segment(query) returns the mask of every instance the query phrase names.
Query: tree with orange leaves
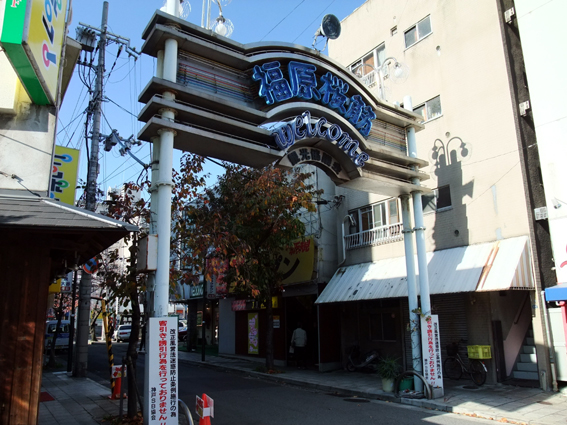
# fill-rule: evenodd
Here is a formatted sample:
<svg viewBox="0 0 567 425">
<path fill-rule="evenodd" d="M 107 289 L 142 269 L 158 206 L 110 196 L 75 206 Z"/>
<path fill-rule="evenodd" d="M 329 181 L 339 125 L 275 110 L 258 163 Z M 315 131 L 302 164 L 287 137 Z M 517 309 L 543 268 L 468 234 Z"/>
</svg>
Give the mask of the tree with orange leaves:
<svg viewBox="0 0 567 425">
<path fill-rule="evenodd" d="M 208 282 L 215 275 L 224 274 L 223 278 L 233 292 L 248 294 L 266 307 L 268 321 L 266 337 L 266 367 L 272 370 L 274 363 L 273 340 L 273 314 L 272 297 L 279 293 L 282 283 L 282 273 L 278 272 L 282 251 L 290 247 L 298 239 L 304 237 L 305 227 L 299 215 L 303 211 L 315 211 L 312 196 L 317 192 L 306 181 L 311 175 L 294 170 L 287 171 L 271 166 L 261 169 L 254 169 L 236 165 L 226 165 L 226 173 L 219 178 L 217 185 L 200 194 L 197 201 L 186 207 L 183 219 L 176 222 L 175 232 L 184 240 L 187 254 L 183 261 L 185 269 L 195 270 L 197 274 L 204 273 Z"/>
</svg>

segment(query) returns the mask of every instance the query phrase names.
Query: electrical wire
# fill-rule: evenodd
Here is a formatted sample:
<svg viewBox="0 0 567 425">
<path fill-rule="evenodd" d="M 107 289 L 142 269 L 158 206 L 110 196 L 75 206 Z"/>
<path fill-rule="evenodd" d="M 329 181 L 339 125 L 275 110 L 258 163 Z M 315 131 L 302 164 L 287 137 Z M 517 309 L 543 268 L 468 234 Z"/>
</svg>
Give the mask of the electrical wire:
<svg viewBox="0 0 567 425">
<path fill-rule="evenodd" d="M 123 107 L 121 106 L 117 103 L 111 99 L 105 96 L 105 100 L 106 100 L 112 103 L 122 110 L 136 118 L 137 118 L 137 115 L 134 114 Z"/>
<path fill-rule="evenodd" d="M 277 23 L 265 36 L 260 39 L 260 41 L 262 41 L 277 27 L 294 12 L 300 5 L 304 3 L 305 0 L 301 0 L 301 2 L 295 6 L 295 8 L 291 10 L 288 14 Z"/>
<path fill-rule="evenodd" d="M 334 0 L 314 19 L 295 39 L 291 42 L 293 43 L 307 31 L 325 12 L 326 11 L 337 1 L 335 0 Z"/>
</svg>

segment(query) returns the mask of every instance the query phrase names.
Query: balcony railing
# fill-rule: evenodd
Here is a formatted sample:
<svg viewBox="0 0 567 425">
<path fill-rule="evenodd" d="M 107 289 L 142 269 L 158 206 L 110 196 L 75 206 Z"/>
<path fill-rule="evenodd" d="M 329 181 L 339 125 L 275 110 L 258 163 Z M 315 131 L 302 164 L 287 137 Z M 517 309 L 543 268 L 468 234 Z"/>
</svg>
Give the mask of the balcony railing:
<svg viewBox="0 0 567 425">
<path fill-rule="evenodd" d="M 361 232 L 345 236 L 345 246 L 346 250 L 350 250 L 367 246 L 375 246 L 394 242 L 403 240 L 403 223 L 396 223 L 389 225 L 375 228 Z"/>
</svg>

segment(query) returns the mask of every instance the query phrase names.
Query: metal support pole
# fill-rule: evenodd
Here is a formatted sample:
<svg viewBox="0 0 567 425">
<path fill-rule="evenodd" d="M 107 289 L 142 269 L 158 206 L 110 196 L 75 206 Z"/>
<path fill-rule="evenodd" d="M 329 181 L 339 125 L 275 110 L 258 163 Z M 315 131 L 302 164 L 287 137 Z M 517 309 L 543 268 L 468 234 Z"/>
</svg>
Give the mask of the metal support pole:
<svg viewBox="0 0 567 425">
<path fill-rule="evenodd" d="M 409 195 L 403 195 L 399 197 L 401 201 L 404 241 L 407 276 L 410 328 L 412 355 L 412 366 L 414 371 L 422 374 L 421 340 L 420 333 L 420 315 L 416 312 L 419 306 L 418 301 L 414 256 L 414 250 L 412 237 L 413 229 L 412 231 L 411 215 L 409 201 Z M 414 386 L 417 391 L 423 391 L 423 383 L 418 377 L 414 377 Z"/>
<path fill-rule="evenodd" d="M 206 323 L 205 316 L 207 300 L 207 295 L 206 276 L 204 273 L 203 278 L 203 297 L 202 320 L 202 324 L 201 322 L 202 330 L 202 339 L 201 343 L 202 347 L 202 362 L 205 362 L 205 358 L 206 336 L 206 332 L 205 327 Z"/>
<path fill-rule="evenodd" d="M 91 138 L 91 148 L 87 178 L 86 197 L 86 209 L 90 211 L 96 211 L 96 202 L 98 166 L 101 108 L 101 104 L 103 96 L 103 82 L 105 63 L 105 51 L 107 39 L 108 3 L 106 0 L 103 4 L 103 11 L 101 25 L 101 32 L 99 40 L 99 54 L 98 63 L 96 71 L 96 78 L 95 89 L 92 100 L 93 130 Z M 76 358 L 74 366 L 73 376 L 80 377 L 87 377 L 89 323 L 92 283 L 92 276 L 87 273 L 82 273 L 79 294 L 79 316 L 77 330 L 77 335 Z"/>
<path fill-rule="evenodd" d="M 154 154 L 152 168 L 152 187 L 151 198 L 152 208 L 151 233 L 158 235 L 157 268 L 153 285 L 153 298 L 150 291 L 150 317 L 166 317 L 168 313 L 169 297 L 170 240 L 171 236 L 171 201 L 173 182 L 172 172 L 173 166 L 173 155 L 175 131 L 168 128 L 163 128 L 158 131 L 159 140 L 154 139 Z M 163 61 L 158 60 L 157 72 L 161 73 L 160 77 L 169 81 L 176 82 L 177 78 L 177 67 L 178 45 L 176 39 L 166 39 L 163 55 Z M 149 363 L 150 353 L 153 349 L 151 327 L 148 327 L 146 341 L 147 346 L 145 360 L 144 407 L 144 423 L 146 423 L 150 411 L 149 398 L 150 390 L 148 385 L 150 369 L 158 366 Z M 173 121 L 175 117 L 175 110 L 165 109 L 160 111 L 163 118 Z M 163 97 L 168 100 L 175 100 L 175 94 L 170 92 L 164 92 Z M 178 9 L 179 0 L 173 0 Z M 155 220 L 155 229 L 152 229 L 152 224 Z M 171 0 L 167 0 L 169 9 Z"/>
<path fill-rule="evenodd" d="M 73 349 L 75 329 L 75 306 L 76 300 L 77 278 L 78 273 L 76 269 L 74 272 L 72 288 L 72 297 L 70 319 L 69 339 L 68 352 L 68 358 L 67 371 L 70 372 L 72 371 L 73 359 Z"/>
<path fill-rule="evenodd" d="M 415 232 L 419 274 L 420 295 L 421 307 L 421 313 L 425 315 L 431 315 L 431 310 L 430 295 L 425 238 L 425 230 L 423 218 L 423 212 L 421 191 L 417 191 L 412 193 L 415 222 Z M 406 134 L 408 146 L 408 153 L 410 157 L 417 158 L 417 145 L 415 135 L 415 130 L 412 126 L 406 129 Z M 409 95 L 404 98 L 404 108 L 412 111 L 412 101 Z M 413 178 L 412 183 L 417 186 L 420 186 L 420 180 L 417 178 Z"/>
</svg>

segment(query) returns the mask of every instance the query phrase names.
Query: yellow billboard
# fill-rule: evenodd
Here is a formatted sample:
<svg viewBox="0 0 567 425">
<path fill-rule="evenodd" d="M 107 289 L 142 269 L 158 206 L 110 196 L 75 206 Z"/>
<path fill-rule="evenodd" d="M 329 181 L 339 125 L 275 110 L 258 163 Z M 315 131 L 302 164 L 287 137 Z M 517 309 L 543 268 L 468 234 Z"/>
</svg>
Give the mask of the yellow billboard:
<svg viewBox="0 0 567 425">
<path fill-rule="evenodd" d="M 62 279 L 57 279 L 57 280 L 51 283 L 50 284 L 49 286 L 48 293 L 52 294 L 53 293 L 61 293 Z"/>
<path fill-rule="evenodd" d="M 78 164 L 80 151 L 75 149 L 62 147 L 56 145 L 55 148 L 50 189 L 50 197 L 55 200 L 71 205 L 75 204 L 75 194 L 77 182 Z"/>
<path fill-rule="evenodd" d="M 282 252 L 282 259 L 278 271 L 284 274 L 282 284 L 289 284 L 310 281 L 312 277 L 314 265 L 314 239 L 311 237 L 303 240 L 296 241 L 287 251 Z"/>
<path fill-rule="evenodd" d="M 34 60 L 38 77 L 48 95 L 54 104 L 57 94 L 57 88 L 58 78 L 65 25 L 65 15 L 67 0 L 34 0 L 32 1 L 27 44 L 29 51 Z"/>
</svg>

